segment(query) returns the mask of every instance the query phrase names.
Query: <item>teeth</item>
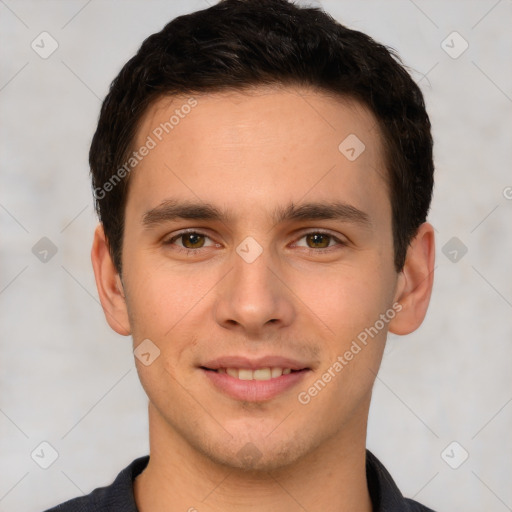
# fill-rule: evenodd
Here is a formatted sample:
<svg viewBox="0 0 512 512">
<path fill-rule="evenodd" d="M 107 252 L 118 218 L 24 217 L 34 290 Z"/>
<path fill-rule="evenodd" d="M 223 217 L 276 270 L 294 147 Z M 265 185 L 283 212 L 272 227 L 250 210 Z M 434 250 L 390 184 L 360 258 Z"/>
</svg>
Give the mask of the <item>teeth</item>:
<svg viewBox="0 0 512 512">
<path fill-rule="evenodd" d="M 253 371 L 249 369 L 240 369 L 238 373 L 239 373 L 238 378 L 240 380 L 252 380 L 253 378 Z"/>
<path fill-rule="evenodd" d="M 253 379 L 256 380 L 269 380 L 271 377 L 271 372 L 270 368 L 264 368 L 262 369 L 258 369 L 253 371 Z"/>
<path fill-rule="evenodd" d="M 272 368 L 271 371 L 271 378 L 274 378 L 279 377 L 283 374 L 283 370 L 280 368 Z"/>
<path fill-rule="evenodd" d="M 227 368 L 221 368 L 217 369 L 217 373 L 225 373 L 234 378 L 241 380 L 257 380 L 262 381 L 269 380 L 272 378 L 277 378 L 283 375 L 287 375 L 291 373 L 291 368 L 283 368 L 275 367 L 273 368 L 261 368 L 253 370 L 249 369 Z"/>
</svg>

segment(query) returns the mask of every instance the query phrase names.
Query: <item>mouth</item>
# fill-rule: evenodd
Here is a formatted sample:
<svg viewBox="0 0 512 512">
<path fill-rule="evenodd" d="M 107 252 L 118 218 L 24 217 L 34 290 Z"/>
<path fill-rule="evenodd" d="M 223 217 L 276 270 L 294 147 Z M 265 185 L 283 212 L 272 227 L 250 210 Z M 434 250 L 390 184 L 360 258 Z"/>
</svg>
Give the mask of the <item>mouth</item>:
<svg viewBox="0 0 512 512">
<path fill-rule="evenodd" d="M 268 401 L 290 390 L 306 377 L 313 369 L 299 362 L 282 358 L 264 358 L 256 360 L 241 358 L 228 357 L 209 362 L 199 368 L 216 390 L 236 400 L 257 402 Z"/>
<path fill-rule="evenodd" d="M 222 367 L 215 369 L 204 367 L 200 367 L 204 370 L 228 375 L 239 380 L 248 381 L 252 380 L 261 381 L 266 381 L 278 378 L 284 375 L 288 375 L 292 373 L 307 371 L 308 368 L 297 370 L 292 370 L 291 368 L 271 367 L 253 369 L 247 368 L 226 368 Z"/>
</svg>

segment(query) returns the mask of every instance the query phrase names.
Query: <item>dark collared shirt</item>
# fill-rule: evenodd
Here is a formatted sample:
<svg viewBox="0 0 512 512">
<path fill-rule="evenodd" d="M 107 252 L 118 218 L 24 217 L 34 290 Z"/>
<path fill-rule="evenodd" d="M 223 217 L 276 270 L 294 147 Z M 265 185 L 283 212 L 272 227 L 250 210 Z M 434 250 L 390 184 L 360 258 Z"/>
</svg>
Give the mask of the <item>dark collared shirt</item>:
<svg viewBox="0 0 512 512">
<path fill-rule="evenodd" d="M 145 456 L 135 460 L 118 474 L 115 480 L 110 486 L 98 488 L 87 495 L 70 500 L 46 511 L 47 512 L 138 512 L 134 498 L 133 483 L 135 479 L 146 467 L 149 461 L 149 456 Z M 368 485 L 374 512 L 433 512 L 432 510 L 412 500 L 403 497 L 387 470 L 373 454 L 367 450 L 366 469 Z"/>
</svg>

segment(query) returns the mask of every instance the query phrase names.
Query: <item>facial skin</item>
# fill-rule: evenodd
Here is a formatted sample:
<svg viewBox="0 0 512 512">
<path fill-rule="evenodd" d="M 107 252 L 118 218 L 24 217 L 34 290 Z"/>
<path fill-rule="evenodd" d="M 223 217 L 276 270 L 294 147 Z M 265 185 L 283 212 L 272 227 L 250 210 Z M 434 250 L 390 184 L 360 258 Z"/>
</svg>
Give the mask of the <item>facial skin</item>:
<svg viewBox="0 0 512 512">
<path fill-rule="evenodd" d="M 311 90 L 282 87 L 260 87 L 249 91 L 194 95 L 198 105 L 157 144 L 132 172 L 126 207 L 121 279 L 115 272 L 101 226 L 96 231 L 92 257 L 99 294 L 109 325 L 120 334 L 133 336 L 134 348 L 147 338 L 158 347 L 161 355 L 148 366 L 135 359 L 140 380 L 149 398 L 150 460 L 148 467 L 135 481 L 135 495 L 140 512 L 164 510 L 288 510 L 371 510 L 364 467 L 366 427 L 372 388 L 381 360 L 388 329 L 399 335 L 415 330 L 424 318 L 431 293 L 434 259 L 433 227 L 424 223 L 410 246 L 404 270 L 398 274 L 394 268 L 391 208 L 379 132 L 374 117 L 361 105 Z M 293 386 L 267 400 L 236 399 L 213 386 L 203 366 L 213 359 L 238 355 L 252 360 L 273 355 L 293 359 L 307 369 Z M 350 347 L 352 342 L 398 302 L 401 309 L 306 406 L 298 401 L 298 394 L 309 389 Z M 275 220 L 273 213 L 306 203 L 328 204 L 343 203 L 363 212 L 359 217 Z M 170 218 L 154 210 L 174 200 L 209 204 L 231 215 L 221 220 Z M 188 97 L 163 98 L 149 108 L 140 125 L 134 147 L 139 148 L 156 127 L 187 102 Z M 365 150 L 353 162 L 340 152 L 338 145 L 351 133 L 365 143 Z M 263 249 L 255 260 L 247 263 L 236 249 L 249 236 Z M 169 242 L 186 228 L 199 234 L 195 238 L 179 237 Z M 249 450 L 253 457 L 242 457 Z"/>
</svg>

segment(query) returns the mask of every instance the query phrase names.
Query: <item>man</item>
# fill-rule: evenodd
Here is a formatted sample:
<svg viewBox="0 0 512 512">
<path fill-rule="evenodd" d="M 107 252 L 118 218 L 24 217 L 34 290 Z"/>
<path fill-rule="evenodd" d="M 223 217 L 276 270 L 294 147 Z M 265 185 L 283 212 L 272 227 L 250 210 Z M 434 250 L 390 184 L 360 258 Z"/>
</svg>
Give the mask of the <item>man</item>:
<svg viewBox="0 0 512 512">
<path fill-rule="evenodd" d="M 367 36 L 342 26 L 319 9 L 301 8 L 283 0 L 225 0 L 207 9 L 177 18 L 147 40 L 114 80 L 103 106 L 90 152 L 91 173 L 100 221 L 93 244 L 92 259 L 100 299 L 109 325 L 121 335 L 132 335 L 138 373 L 149 400 L 150 452 L 122 471 L 113 484 L 56 507 L 54 511 L 366 511 L 424 511 L 429 509 L 403 497 L 380 462 L 365 448 L 366 432 L 372 387 L 379 368 L 388 332 L 407 335 L 424 320 L 432 289 L 434 258 L 434 229 L 426 221 L 433 185 L 432 137 L 421 91 L 390 51 Z"/>
</svg>

